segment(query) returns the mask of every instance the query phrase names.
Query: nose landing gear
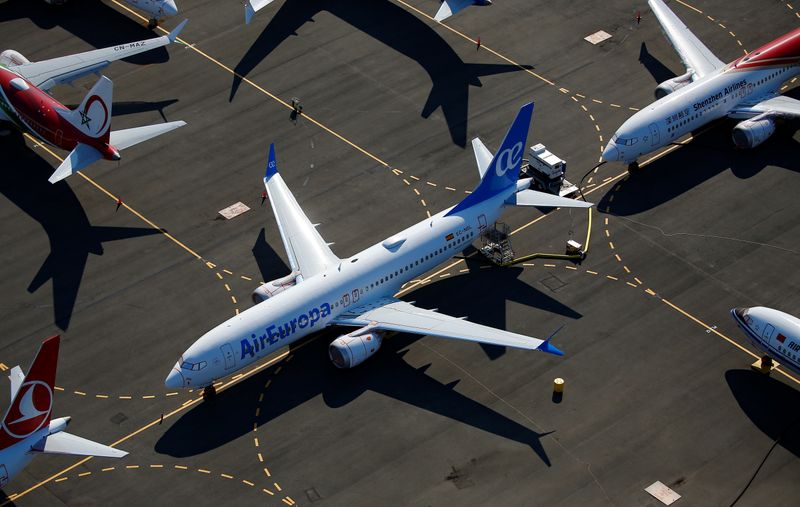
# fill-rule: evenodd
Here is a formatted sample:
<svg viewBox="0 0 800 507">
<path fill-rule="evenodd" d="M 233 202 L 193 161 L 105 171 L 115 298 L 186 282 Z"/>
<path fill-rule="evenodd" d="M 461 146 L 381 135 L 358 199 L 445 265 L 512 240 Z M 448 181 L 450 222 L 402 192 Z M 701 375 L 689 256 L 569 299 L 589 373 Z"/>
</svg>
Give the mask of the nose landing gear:
<svg viewBox="0 0 800 507">
<path fill-rule="evenodd" d="M 213 400 L 216 396 L 216 389 L 214 385 L 212 384 L 213 385 L 206 386 L 203 390 L 202 396 L 203 396 L 204 401 L 209 401 Z"/>
<path fill-rule="evenodd" d="M 634 174 L 638 173 L 640 169 L 639 165 L 637 161 L 634 161 L 627 165 L 627 172 L 630 174 Z"/>
</svg>

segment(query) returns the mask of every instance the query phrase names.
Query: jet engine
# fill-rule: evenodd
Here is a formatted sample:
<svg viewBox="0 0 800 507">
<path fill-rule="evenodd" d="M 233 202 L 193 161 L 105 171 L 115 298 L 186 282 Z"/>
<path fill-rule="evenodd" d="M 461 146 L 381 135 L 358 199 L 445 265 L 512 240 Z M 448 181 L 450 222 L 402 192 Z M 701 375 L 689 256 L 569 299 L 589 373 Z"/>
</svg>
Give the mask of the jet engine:
<svg viewBox="0 0 800 507">
<path fill-rule="evenodd" d="M 7 49 L 0 53 L 0 65 L 7 66 L 5 67 L 23 65 L 21 64 L 29 63 L 29 60 L 17 51 L 11 49 Z"/>
<path fill-rule="evenodd" d="M 251 295 L 254 304 L 258 304 L 296 285 L 299 272 L 293 272 L 285 277 L 268 282 L 263 284 L 253 291 Z"/>
<path fill-rule="evenodd" d="M 753 148 L 759 145 L 769 138 L 776 131 L 776 125 L 774 120 L 765 113 L 750 119 L 741 122 L 735 126 L 732 132 L 733 143 L 739 148 Z"/>
<path fill-rule="evenodd" d="M 657 86 L 654 93 L 656 99 L 660 99 L 691 83 L 692 72 L 687 72 L 686 74 L 667 80 Z"/>
<path fill-rule="evenodd" d="M 354 367 L 361 363 L 376 353 L 382 344 L 383 334 L 378 331 L 369 331 L 362 327 L 361 329 L 335 339 L 329 346 L 329 356 L 331 360 L 336 367 L 345 369 Z"/>
</svg>

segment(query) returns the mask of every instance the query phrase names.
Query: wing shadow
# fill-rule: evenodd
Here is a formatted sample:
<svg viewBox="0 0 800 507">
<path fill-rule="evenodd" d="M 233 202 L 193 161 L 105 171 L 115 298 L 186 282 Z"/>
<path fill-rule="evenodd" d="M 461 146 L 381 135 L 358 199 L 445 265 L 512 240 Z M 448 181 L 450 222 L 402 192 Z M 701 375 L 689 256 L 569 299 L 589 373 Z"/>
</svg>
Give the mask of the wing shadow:
<svg viewBox="0 0 800 507">
<path fill-rule="evenodd" d="M 152 111 L 158 111 L 164 122 L 168 122 L 165 112 L 165 108 L 180 101 L 177 99 L 167 99 L 169 100 L 151 102 L 145 101 L 135 101 L 113 102 L 111 112 L 114 117 L 134 114 Z M 65 104 L 66 108 L 73 110 L 77 108 L 80 104 Z"/>
<path fill-rule="evenodd" d="M 453 389 L 457 381 L 443 384 L 425 374 L 426 366 L 416 369 L 403 360 L 407 345 L 417 337 L 395 337 L 386 341 L 383 349 L 364 364 L 351 370 L 338 370 L 329 361 L 326 351 L 327 345 L 341 331 L 327 330 L 297 352 L 290 365 L 284 367 L 280 376 L 272 376 L 271 368 L 232 387 L 222 393 L 211 403 L 204 402 L 183 415 L 164 434 L 155 445 L 155 452 L 176 457 L 188 457 L 210 451 L 253 431 L 252 401 L 261 393 L 265 378 L 273 378 L 268 396 L 263 404 L 257 422 L 259 426 L 265 425 L 308 401 L 321 395 L 327 406 L 334 410 L 345 406 L 367 391 L 372 391 L 501 437 L 529 446 L 546 465 L 550 467 L 550 461 L 540 441 L 547 433 L 538 433 L 477 402 L 466 397 Z"/>
<path fill-rule="evenodd" d="M 650 54 L 645 44 L 643 41 L 640 48 L 639 61 L 642 64 L 655 80 L 657 84 L 659 84 L 667 80 L 678 76 L 672 70 L 667 67 L 659 60 Z"/>
<path fill-rule="evenodd" d="M 313 2 L 286 1 L 236 66 L 229 100 L 233 101 L 242 81 L 249 73 L 287 38 L 296 34 L 299 29 L 321 11 L 326 11 L 387 46 L 415 61 L 427 72 L 432 83 L 431 91 L 421 110 L 421 116 L 427 118 L 436 110 L 441 108 L 453 142 L 462 147 L 466 146 L 469 86 L 483 86 L 479 77 L 503 73 L 520 71 L 520 67 L 500 64 L 466 64 L 437 32 L 419 18 L 397 5 L 387 0 L 373 0 L 366 8 L 364 3 L 354 0 L 322 0 Z M 525 69 L 534 68 L 526 64 Z"/>
<path fill-rule="evenodd" d="M 779 445 L 796 456 L 800 456 L 800 413 L 797 409 L 800 404 L 800 393 L 794 388 L 778 380 L 750 370 L 728 370 L 725 374 L 726 380 L 736 400 L 745 414 L 754 423 L 756 427 L 772 440 L 778 440 Z"/>
<path fill-rule="evenodd" d="M 122 13 L 100 1 L 73 1 L 60 5 L 49 5 L 42 1 L 18 0 L 8 0 L 0 5 L 0 22 L 28 18 L 37 26 L 43 29 L 62 28 L 95 48 L 102 48 L 125 42 L 131 42 L 158 36 L 143 25 L 133 21 Z M 124 59 L 131 64 L 144 65 L 169 61 L 169 54 L 165 46 Z M 25 55 L 25 48 L 13 48 Z"/>
<path fill-rule="evenodd" d="M 47 180 L 54 168 L 26 147 L 21 135 L 15 131 L 0 142 L 4 157 L 4 176 L 0 180 L 0 192 L 7 198 L 42 226 L 49 239 L 50 251 L 27 288 L 29 293 L 37 292 L 48 280 L 52 280 L 54 322 L 60 329 L 66 330 L 69 325 L 89 254 L 102 255 L 104 242 L 158 234 L 158 230 L 146 228 L 92 226 L 76 195 L 65 181 L 52 185 Z"/>
<path fill-rule="evenodd" d="M 265 238 L 265 228 L 262 228 L 252 248 L 252 252 L 255 259 L 263 281 L 267 282 L 280 277 L 285 276 L 291 272 L 291 269 L 268 243 Z"/>
</svg>

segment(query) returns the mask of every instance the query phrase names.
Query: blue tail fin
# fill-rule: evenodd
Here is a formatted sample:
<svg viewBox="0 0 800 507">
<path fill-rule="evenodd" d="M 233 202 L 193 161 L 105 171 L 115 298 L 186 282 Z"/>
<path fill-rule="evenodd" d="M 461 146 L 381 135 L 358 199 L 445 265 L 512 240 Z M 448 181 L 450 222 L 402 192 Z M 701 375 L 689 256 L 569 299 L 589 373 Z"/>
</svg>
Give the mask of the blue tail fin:
<svg viewBox="0 0 800 507">
<path fill-rule="evenodd" d="M 268 162 L 264 179 L 266 181 L 270 179 L 273 176 L 278 173 L 275 151 L 274 143 L 270 143 Z"/>
<path fill-rule="evenodd" d="M 499 150 L 492 160 L 476 189 L 446 214 L 451 215 L 488 199 L 517 184 L 529 128 L 534 107 L 532 102 L 522 106 L 504 139 Z"/>
</svg>

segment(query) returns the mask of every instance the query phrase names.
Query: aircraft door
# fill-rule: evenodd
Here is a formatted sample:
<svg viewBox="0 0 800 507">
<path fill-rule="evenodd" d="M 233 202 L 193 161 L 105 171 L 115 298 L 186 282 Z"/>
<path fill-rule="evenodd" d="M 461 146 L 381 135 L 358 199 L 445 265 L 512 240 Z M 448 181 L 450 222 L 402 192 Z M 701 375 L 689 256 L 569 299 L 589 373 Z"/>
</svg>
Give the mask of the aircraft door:
<svg viewBox="0 0 800 507">
<path fill-rule="evenodd" d="M 765 344 L 769 346 L 773 345 L 772 344 L 772 337 L 774 333 L 775 328 L 771 324 L 767 324 L 764 329 L 762 336 Z"/>
<path fill-rule="evenodd" d="M 649 127 L 651 142 L 651 146 L 657 146 L 660 141 L 660 135 L 658 127 L 656 123 L 650 123 Z"/>
<path fill-rule="evenodd" d="M 235 359 L 232 346 L 226 343 L 220 347 L 221 350 L 224 357 L 225 365 L 225 370 L 229 370 L 235 366 Z"/>
</svg>

